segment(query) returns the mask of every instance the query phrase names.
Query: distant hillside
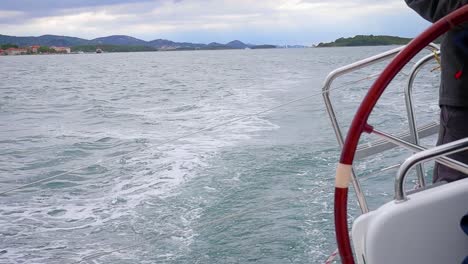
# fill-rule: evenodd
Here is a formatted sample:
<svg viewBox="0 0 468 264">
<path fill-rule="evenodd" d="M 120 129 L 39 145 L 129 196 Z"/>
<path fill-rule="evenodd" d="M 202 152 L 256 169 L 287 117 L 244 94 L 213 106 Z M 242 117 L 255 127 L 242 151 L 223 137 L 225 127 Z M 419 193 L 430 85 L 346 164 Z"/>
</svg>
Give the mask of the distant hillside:
<svg viewBox="0 0 468 264">
<path fill-rule="evenodd" d="M 208 44 L 208 46 L 215 47 L 224 47 L 225 45 L 220 43 L 214 42 L 212 42 Z"/>
<path fill-rule="evenodd" d="M 235 41 L 231 41 L 225 45 L 235 49 L 243 49 L 248 48 L 254 45 L 249 45 L 242 42 L 238 40 L 233 40 Z"/>
<path fill-rule="evenodd" d="M 157 39 L 148 42 L 149 46 L 154 47 L 160 49 L 193 49 L 202 48 L 208 45 L 204 44 L 195 43 L 183 42 L 176 42 L 164 39 Z"/>
<path fill-rule="evenodd" d="M 149 46 L 148 42 L 133 37 L 122 35 L 112 35 L 114 36 L 103 37 L 94 39 L 90 41 L 94 44 L 112 45 L 116 45 L 137 46 Z"/>
<path fill-rule="evenodd" d="M 82 45 L 78 46 L 72 46 L 71 51 L 74 52 L 95 52 L 98 48 L 102 50 L 104 52 L 131 52 L 152 51 L 157 51 L 157 49 L 152 47 L 144 46 L 139 46 L 119 45 Z"/>
<path fill-rule="evenodd" d="M 18 37 L 12 36 L 0 35 L 0 44 L 14 44 L 20 46 L 29 46 L 33 45 L 50 46 L 67 46 L 84 45 L 89 44 L 89 40 L 73 37 L 62 36 L 50 35 L 45 35 L 37 37 Z"/>
<path fill-rule="evenodd" d="M 370 46 L 391 45 L 405 45 L 411 41 L 411 38 L 405 38 L 393 36 L 379 35 L 381 36 L 367 35 L 358 35 L 348 38 L 339 38 L 332 42 L 328 43 L 319 43 L 316 47 L 333 47 L 356 46 Z"/>
<path fill-rule="evenodd" d="M 127 50 L 135 51 L 148 50 L 197 50 L 201 49 L 205 50 L 226 49 L 242 49 L 251 47 L 254 48 L 270 48 L 276 46 L 270 45 L 261 45 L 257 46 L 243 43 L 237 39 L 226 44 L 223 44 L 214 42 L 207 44 L 184 42 L 176 42 L 169 40 L 161 39 L 157 39 L 150 41 L 146 41 L 129 36 L 121 35 L 115 35 L 97 38 L 90 40 L 67 36 L 45 35 L 37 37 L 21 37 L 0 35 L 0 45 L 5 44 L 12 44 L 20 46 L 30 46 L 34 45 L 49 46 L 61 46 L 74 47 L 73 50 L 89 51 L 94 47 L 106 46 L 107 49 L 117 52 Z M 115 46 L 125 46 L 128 48 L 119 48 Z"/>
<path fill-rule="evenodd" d="M 256 45 L 251 47 L 251 49 L 273 49 L 278 47 L 274 45 L 264 44 L 262 45 Z"/>
</svg>

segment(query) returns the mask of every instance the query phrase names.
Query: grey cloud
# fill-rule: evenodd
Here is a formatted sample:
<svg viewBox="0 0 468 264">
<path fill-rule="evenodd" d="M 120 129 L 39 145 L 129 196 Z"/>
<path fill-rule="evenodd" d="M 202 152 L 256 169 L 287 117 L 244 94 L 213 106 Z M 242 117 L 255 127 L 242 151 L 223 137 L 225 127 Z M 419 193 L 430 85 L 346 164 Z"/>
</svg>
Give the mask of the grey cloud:
<svg viewBox="0 0 468 264">
<path fill-rule="evenodd" d="M 164 2 L 181 2 L 184 0 L 101 0 L 97 1 L 89 0 L 64 0 L 60 1 L 52 0 L 44 0 L 40 1 L 36 0 L 7 0 L 6 2 L 2 2 L 0 6 L 0 24 L 18 24 L 25 23 L 31 19 L 74 14 L 85 11 L 90 11 L 107 9 L 109 8 L 121 13 L 129 12 L 142 13 L 146 12 L 149 6 L 155 7 Z M 12 12 L 17 12 L 17 15 L 1 16 L 1 11 Z"/>
<path fill-rule="evenodd" d="M 89 0 L 64 0 L 60 1 L 52 0 L 40 0 L 42 1 L 34 0 L 9 0 L 2 3 L 0 8 L 4 10 L 21 11 L 30 13 L 39 10 L 52 10 L 69 9 L 86 7 L 101 6 L 121 4 L 128 4 L 146 2 L 152 2 L 152 0 L 101 0 L 97 1 Z"/>
<path fill-rule="evenodd" d="M 146 7 L 149 5 L 156 6 L 165 2 L 173 2 L 177 3 L 184 0 L 101 0 L 97 1 L 93 0 L 64 0 L 60 1 L 54 0 L 40 0 L 42 1 L 34 0 L 7 0 L 6 2 L 2 2 L 0 6 L 0 11 L 9 11 L 20 12 L 24 15 L 10 18 L 10 19 L 14 19 L 13 23 L 21 22 L 21 20 L 30 20 L 28 19 L 60 15 L 66 15 L 76 13 L 80 11 L 92 11 L 95 9 L 100 9 L 110 7 L 126 6 L 130 9 L 137 9 L 138 6 L 142 5 Z M 3 18 L 0 15 L 0 23 L 7 23 L 8 19 Z M 145 12 L 144 8 L 138 11 Z"/>
</svg>

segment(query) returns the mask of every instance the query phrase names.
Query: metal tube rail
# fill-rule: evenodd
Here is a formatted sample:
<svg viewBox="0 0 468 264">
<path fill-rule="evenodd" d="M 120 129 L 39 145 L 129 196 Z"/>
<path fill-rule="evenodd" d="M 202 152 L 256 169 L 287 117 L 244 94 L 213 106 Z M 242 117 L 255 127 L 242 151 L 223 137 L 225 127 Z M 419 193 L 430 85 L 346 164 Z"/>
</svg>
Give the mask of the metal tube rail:
<svg viewBox="0 0 468 264">
<path fill-rule="evenodd" d="M 427 149 L 425 148 L 420 146 L 403 140 L 399 138 L 381 131 L 375 129 L 371 132 L 397 145 L 408 149 L 412 151 L 417 152 L 425 151 Z M 441 157 L 436 159 L 439 163 L 444 165 L 455 170 L 468 174 L 468 165 L 458 161 L 452 159 L 447 157 Z"/>
<path fill-rule="evenodd" d="M 396 202 L 401 202 L 407 199 L 406 195 L 404 191 L 404 181 L 408 171 L 416 165 L 429 160 L 466 150 L 468 149 L 468 138 L 464 138 L 453 142 L 438 146 L 434 148 L 425 150 L 417 153 L 413 155 L 407 159 L 405 161 L 399 169 L 396 177 L 395 186 L 395 198 Z"/>
<path fill-rule="evenodd" d="M 331 119 L 333 128 L 339 144 L 340 148 L 344 145 L 344 139 L 336 117 L 336 115 L 330 99 L 330 88 L 333 81 L 340 76 L 353 71 L 379 62 L 387 59 L 393 56 L 402 50 L 404 46 L 398 48 L 390 50 L 380 54 L 364 59 L 339 68 L 334 70 L 328 74 L 324 83 L 322 90 L 322 95 L 324 99 L 327 111 Z"/>
<path fill-rule="evenodd" d="M 338 143 L 342 147 L 344 143 L 344 138 L 338 123 L 334 109 L 331 102 L 330 95 L 330 88 L 333 81 L 340 76 L 358 69 L 360 69 L 388 59 L 400 52 L 406 46 L 402 46 L 364 59 L 347 65 L 336 69 L 329 73 L 326 78 L 322 90 L 322 95 L 324 99 L 327 111 L 330 117 Z M 439 46 L 433 43 L 431 43 L 425 48 L 434 51 L 439 51 Z"/>
<path fill-rule="evenodd" d="M 431 54 L 424 57 L 415 64 L 412 69 L 408 81 L 405 91 L 405 101 L 408 118 L 408 122 L 409 126 L 410 136 L 412 139 L 412 143 L 419 145 L 419 136 L 417 130 L 417 126 L 415 118 L 413 101 L 412 94 L 414 82 L 417 75 L 424 65 L 425 65 L 429 62 L 434 59 L 434 55 Z M 416 168 L 419 184 L 423 188 L 425 185 L 423 165 L 419 163 Z M 441 52 L 436 52 L 437 55 Z"/>
<path fill-rule="evenodd" d="M 350 64 L 336 69 L 328 74 L 325 80 L 322 90 L 322 94 L 326 107 L 326 109 L 331 121 L 333 129 L 339 145 L 341 149 L 344 144 L 344 138 L 339 125 L 330 97 L 330 88 L 333 81 L 340 76 L 358 69 L 366 67 L 385 60 L 391 58 L 406 47 L 402 46 L 362 60 Z M 362 213 L 366 213 L 369 211 L 367 203 L 359 182 L 353 169 L 351 169 L 351 182 L 355 191 L 358 202 Z M 439 46 L 433 43 L 429 43 L 426 49 L 433 50 L 439 50 Z"/>
</svg>

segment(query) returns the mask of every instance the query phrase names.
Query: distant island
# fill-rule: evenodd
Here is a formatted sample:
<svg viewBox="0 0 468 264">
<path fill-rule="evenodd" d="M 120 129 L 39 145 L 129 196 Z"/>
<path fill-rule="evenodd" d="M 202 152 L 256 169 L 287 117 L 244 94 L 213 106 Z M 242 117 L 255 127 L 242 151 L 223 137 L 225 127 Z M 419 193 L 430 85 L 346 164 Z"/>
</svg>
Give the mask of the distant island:
<svg viewBox="0 0 468 264">
<path fill-rule="evenodd" d="M 150 51 L 166 51 L 189 50 L 204 50 L 239 49 L 264 49 L 279 48 L 278 46 L 267 44 L 260 45 L 248 44 L 238 40 L 234 40 L 224 44 L 213 42 L 208 44 L 184 42 L 176 42 L 164 39 L 157 39 L 150 41 L 146 41 L 129 36 L 121 35 L 115 35 L 97 38 L 89 40 L 75 37 L 51 35 L 45 35 L 37 37 L 24 37 L 0 35 L 0 54 L 7 55 L 34 54 L 95 52 L 99 50 L 103 52 L 127 52 Z"/>
<path fill-rule="evenodd" d="M 320 43 L 315 47 L 335 47 L 358 46 L 373 46 L 394 45 L 405 45 L 409 43 L 412 39 L 410 38 L 406 38 L 394 36 L 380 35 L 375 36 L 373 35 L 355 35 L 357 36 L 346 38 L 339 38 L 332 42 L 326 43 Z"/>
<path fill-rule="evenodd" d="M 36 37 L 27 37 L 0 35 L 0 55 L 46 54 L 57 53 L 80 53 L 123 52 L 168 51 L 199 50 L 252 49 L 298 48 L 308 48 L 307 46 L 299 45 L 284 45 L 282 46 L 267 44 L 258 45 L 245 43 L 239 40 L 234 40 L 224 44 L 216 42 L 212 42 L 208 44 L 201 43 L 181 42 L 177 42 L 165 39 L 158 39 L 147 41 L 124 35 L 115 35 L 91 39 L 90 40 L 76 37 L 52 35 L 44 35 Z M 339 38 L 332 42 L 317 44 L 312 47 L 337 47 L 360 46 L 402 45 L 405 45 L 411 41 L 411 38 L 383 35 L 357 35 L 353 37 L 343 38 Z"/>
</svg>

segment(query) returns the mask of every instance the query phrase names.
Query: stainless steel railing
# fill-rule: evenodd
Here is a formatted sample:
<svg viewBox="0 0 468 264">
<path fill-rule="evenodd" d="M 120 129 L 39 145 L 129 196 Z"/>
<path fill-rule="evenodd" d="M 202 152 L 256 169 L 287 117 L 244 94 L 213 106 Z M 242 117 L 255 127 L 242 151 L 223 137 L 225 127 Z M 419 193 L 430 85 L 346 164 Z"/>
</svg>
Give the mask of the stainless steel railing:
<svg viewBox="0 0 468 264">
<path fill-rule="evenodd" d="M 333 129 L 339 145 L 341 149 L 344 143 L 344 138 L 338 121 L 336 115 L 336 113 L 331 102 L 330 95 L 330 88 L 334 80 L 341 76 L 359 69 L 364 68 L 382 61 L 384 61 L 393 57 L 404 48 L 404 46 L 387 51 L 382 53 L 336 69 L 328 74 L 325 80 L 322 90 L 322 94 L 326 107 L 326 109 L 331 121 Z M 362 213 L 367 213 L 369 210 L 367 203 L 359 182 L 353 169 L 351 173 L 351 181 L 356 194 L 359 205 Z M 432 43 L 426 48 L 430 50 L 435 51 L 439 50 L 439 46 Z M 423 64 L 418 67 L 413 69 L 411 76 L 417 74 L 417 71 L 425 64 Z M 413 122 L 414 120 L 414 114 L 413 116 Z M 409 93 L 410 97 L 411 93 Z"/>
<path fill-rule="evenodd" d="M 395 183 L 395 200 L 398 202 L 405 201 L 407 198 L 404 189 L 404 181 L 409 170 L 420 163 L 440 157 L 463 151 L 468 149 L 468 138 L 464 138 L 456 141 L 425 150 L 417 153 L 408 158 L 401 166 L 398 171 Z M 463 172 L 468 175 L 468 170 Z"/>
<path fill-rule="evenodd" d="M 418 136 L 417 126 L 415 118 L 415 114 L 412 95 L 413 87 L 416 77 L 422 67 L 434 59 L 434 54 L 429 54 L 424 57 L 417 62 L 413 67 L 411 71 L 405 91 L 405 101 L 408 120 L 411 142 L 419 146 L 419 134 Z M 423 187 L 425 186 L 424 174 L 424 170 L 422 164 L 418 164 L 416 168 L 417 175 L 420 186 Z M 437 50 L 436 55 L 441 54 Z M 434 128 L 437 129 L 437 127 Z"/>
<path fill-rule="evenodd" d="M 373 129 L 372 133 L 384 139 L 397 145 L 412 151 L 415 152 L 425 151 L 427 149 L 419 145 L 414 144 L 392 135 L 376 129 Z M 436 159 L 438 163 L 442 164 L 448 167 L 461 172 L 468 174 L 468 165 L 463 163 L 444 156 L 445 157 L 440 157 Z"/>
</svg>

